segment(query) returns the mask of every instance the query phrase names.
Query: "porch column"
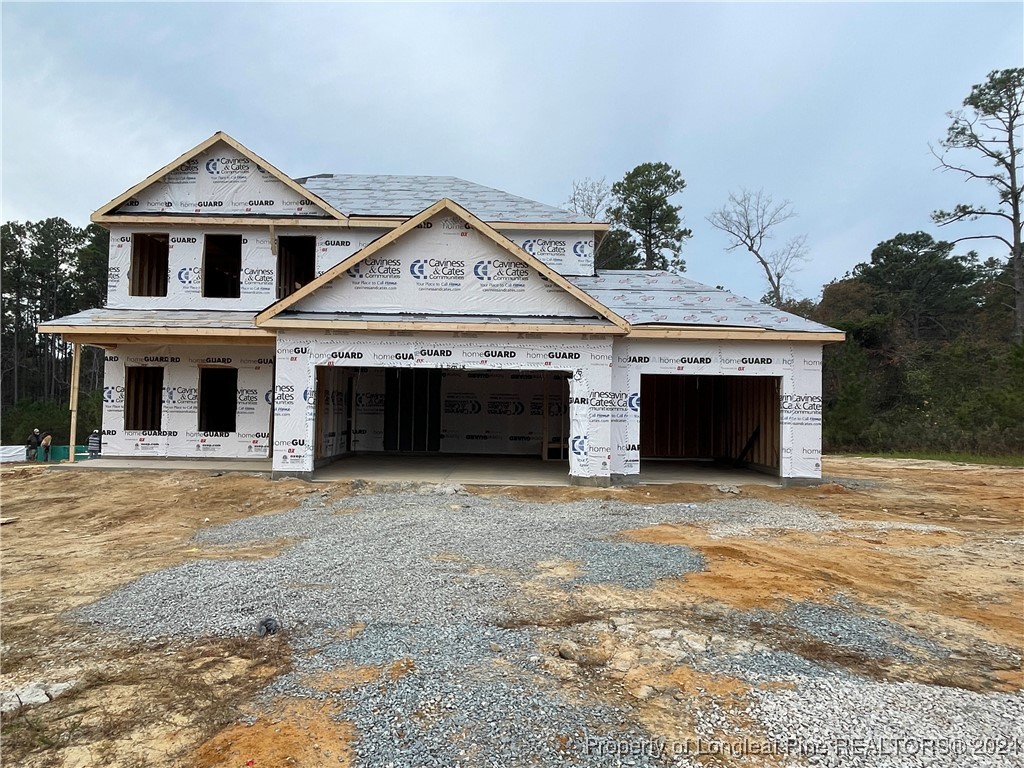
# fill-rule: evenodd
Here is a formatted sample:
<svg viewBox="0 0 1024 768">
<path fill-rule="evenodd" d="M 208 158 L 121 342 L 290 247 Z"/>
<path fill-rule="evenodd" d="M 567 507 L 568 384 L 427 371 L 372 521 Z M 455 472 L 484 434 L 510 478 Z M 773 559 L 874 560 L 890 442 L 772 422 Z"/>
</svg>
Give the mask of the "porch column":
<svg viewBox="0 0 1024 768">
<path fill-rule="evenodd" d="M 73 345 L 73 355 L 70 398 L 70 410 L 71 414 L 69 456 L 69 462 L 75 463 L 75 449 L 77 433 L 77 420 L 79 385 L 81 361 L 81 344 L 76 341 Z"/>
</svg>

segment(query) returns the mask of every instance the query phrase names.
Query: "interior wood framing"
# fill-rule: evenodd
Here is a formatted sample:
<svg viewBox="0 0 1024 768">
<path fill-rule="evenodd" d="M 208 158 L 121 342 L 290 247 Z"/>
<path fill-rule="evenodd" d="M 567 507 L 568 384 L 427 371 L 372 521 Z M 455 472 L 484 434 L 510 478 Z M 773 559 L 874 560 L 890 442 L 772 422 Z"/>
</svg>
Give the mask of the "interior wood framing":
<svg viewBox="0 0 1024 768">
<path fill-rule="evenodd" d="M 280 235 L 277 239 L 271 232 L 271 243 L 276 246 L 276 283 L 275 287 L 277 298 L 283 298 L 315 279 L 316 263 L 316 238 L 312 236 Z"/>
<path fill-rule="evenodd" d="M 679 459 L 737 461 L 742 457 L 742 463 L 778 471 L 780 464 L 780 377 L 701 375 L 641 374 L 641 399 L 640 449 L 641 459 Z M 742 454 L 749 441 L 748 453 Z"/>
<path fill-rule="evenodd" d="M 161 366 L 125 366 L 125 391 L 124 430 L 161 430 L 162 392 L 165 369 Z"/>
<path fill-rule="evenodd" d="M 134 296 L 150 296 L 155 297 L 167 295 L 169 276 L 169 234 L 165 232 L 155 233 L 133 233 L 131 239 L 131 265 L 129 278 L 129 295 Z"/>
</svg>

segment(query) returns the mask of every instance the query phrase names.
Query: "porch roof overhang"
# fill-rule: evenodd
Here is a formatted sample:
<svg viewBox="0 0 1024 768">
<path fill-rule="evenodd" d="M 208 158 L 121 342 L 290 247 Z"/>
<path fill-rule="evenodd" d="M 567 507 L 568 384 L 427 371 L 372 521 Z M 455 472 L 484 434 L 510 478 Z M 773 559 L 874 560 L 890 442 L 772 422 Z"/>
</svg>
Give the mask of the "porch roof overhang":
<svg viewBox="0 0 1024 768">
<path fill-rule="evenodd" d="M 242 311 L 105 309 L 93 309 L 39 324 L 38 331 L 45 334 L 59 334 L 67 341 L 108 348 L 121 344 L 238 344 L 274 346 L 276 333 L 255 326 L 253 313 Z"/>
</svg>

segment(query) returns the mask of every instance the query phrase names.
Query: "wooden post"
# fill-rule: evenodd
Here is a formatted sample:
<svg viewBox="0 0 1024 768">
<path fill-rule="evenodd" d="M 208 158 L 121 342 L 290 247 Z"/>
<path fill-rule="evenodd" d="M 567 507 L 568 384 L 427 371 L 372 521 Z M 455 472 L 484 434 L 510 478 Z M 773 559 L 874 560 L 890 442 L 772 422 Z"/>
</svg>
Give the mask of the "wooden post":
<svg viewBox="0 0 1024 768">
<path fill-rule="evenodd" d="M 75 450 L 76 440 L 79 385 L 81 362 L 81 344 L 76 341 L 73 345 L 73 353 L 72 376 L 70 395 L 70 410 L 71 414 L 70 433 L 69 460 L 71 463 L 75 463 Z"/>
<path fill-rule="evenodd" d="M 542 461 L 549 461 L 550 423 L 549 386 L 550 374 L 546 371 L 542 372 L 543 391 L 542 450 Z"/>
</svg>

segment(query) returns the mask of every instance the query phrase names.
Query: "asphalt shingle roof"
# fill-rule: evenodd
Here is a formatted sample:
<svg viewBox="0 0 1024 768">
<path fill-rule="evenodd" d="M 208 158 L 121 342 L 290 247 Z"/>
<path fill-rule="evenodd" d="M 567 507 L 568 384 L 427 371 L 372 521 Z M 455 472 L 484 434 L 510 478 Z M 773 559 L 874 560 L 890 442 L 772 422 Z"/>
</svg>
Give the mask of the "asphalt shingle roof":
<svg viewBox="0 0 1024 768">
<path fill-rule="evenodd" d="M 682 325 L 739 327 L 806 332 L 831 332 L 835 329 L 676 274 L 664 271 L 624 270 L 598 271 L 596 276 L 565 276 L 571 282 L 633 325 Z"/>
<path fill-rule="evenodd" d="M 294 180 L 348 216 L 397 217 L 411 217 L 443 198 L 448 198 L 465 207 L 482 220 L 491 222 L 586 223 L 586 218 L 555 207 L 451 176 L 358 175 L 346 174 L 318 174 Z"/>
</svg>

